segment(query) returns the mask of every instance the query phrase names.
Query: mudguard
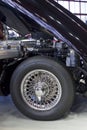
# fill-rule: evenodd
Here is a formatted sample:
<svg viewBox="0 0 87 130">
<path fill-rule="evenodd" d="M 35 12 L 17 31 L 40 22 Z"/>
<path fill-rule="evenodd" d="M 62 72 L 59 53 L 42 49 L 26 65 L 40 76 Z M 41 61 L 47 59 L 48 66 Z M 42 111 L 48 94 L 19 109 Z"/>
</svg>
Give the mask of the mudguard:
<svg viewBox="0 0 87 130">
<path fill-rule="evenodd" d="M 42 31 L 61 39 L 74 49 L 75 49 L 76 52 L 81 55 L 81 56 L 87 63 L 87 25 L 67 10 L 53 0 L 0 0 L 0 10 L 6 18 L 6 21 L 4 20 L 8 26 L 10 26 L 18 30 L 22 33 L 25 34 L 33 30 L 33 31 L 37 30 Z M 3 18 L 4 17 L 0 17 L 1 21 Z"/>
</svg>

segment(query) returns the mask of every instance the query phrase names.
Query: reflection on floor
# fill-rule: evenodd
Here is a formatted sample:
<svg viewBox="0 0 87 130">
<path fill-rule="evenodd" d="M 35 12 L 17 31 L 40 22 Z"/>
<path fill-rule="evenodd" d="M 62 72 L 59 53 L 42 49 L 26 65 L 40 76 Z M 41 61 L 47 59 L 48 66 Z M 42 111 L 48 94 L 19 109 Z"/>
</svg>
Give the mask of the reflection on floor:
<svg viewBox="0 0 87 130">
<path fill-rule="evenodd" d="M 87 98 L 79 97 L 77 97 L 75 103 L 71 112 L 69 116 L 63 119 L 55 121 L 44 122 L 40 121 L 35 121 L 27 118 L 22 115 L 16 108 L 12 102 L 11 97 L 10 99 L 10 95 L 9 97 L 0 97 L 0 130 L 59 130 L 57 129 L 62 130 L 87 130 Z"/>
</svg>

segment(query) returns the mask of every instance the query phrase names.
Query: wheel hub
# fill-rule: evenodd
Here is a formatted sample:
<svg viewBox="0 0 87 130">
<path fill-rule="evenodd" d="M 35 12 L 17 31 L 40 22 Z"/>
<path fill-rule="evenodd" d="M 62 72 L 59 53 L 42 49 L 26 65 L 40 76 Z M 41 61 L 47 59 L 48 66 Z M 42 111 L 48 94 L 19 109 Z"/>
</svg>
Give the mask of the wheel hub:
<svg viewBox="0 0 87 130">
<path fill-rule="evenodd" d="M 46 95 L 49 94 L 49 89 L 48 85 L 44 82 L 42 82 L 38 81 L 40 82 L 36 83 L 34 87 L 35 93 L 39 101 L 41 101 L 44 96 L 48 96 Z"/>
</svg>

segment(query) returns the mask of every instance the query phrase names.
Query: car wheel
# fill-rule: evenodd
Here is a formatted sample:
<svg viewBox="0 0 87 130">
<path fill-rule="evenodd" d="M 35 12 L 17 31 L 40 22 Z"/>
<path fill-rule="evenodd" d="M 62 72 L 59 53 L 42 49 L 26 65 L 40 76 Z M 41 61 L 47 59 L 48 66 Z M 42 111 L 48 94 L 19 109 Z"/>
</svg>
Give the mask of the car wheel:
<svg viewBox="0 0 87 130">
<path fill-rule="evenodd" d="M 66 114 L 70 109 L 72 105 L 74 97 L 74 90 L 73 81 L 70 74 L 69 73 L 64 66 L 57 62 L 45 57 L 38 56 L 26 60 L 20 64 L 14 72 L 11 80 L 10 89 L 12 98 L 15 104 L 20 111 L 25 115 L 33 119 L 42 120 L 55 120 L 60 118 Z"/>
</svg>

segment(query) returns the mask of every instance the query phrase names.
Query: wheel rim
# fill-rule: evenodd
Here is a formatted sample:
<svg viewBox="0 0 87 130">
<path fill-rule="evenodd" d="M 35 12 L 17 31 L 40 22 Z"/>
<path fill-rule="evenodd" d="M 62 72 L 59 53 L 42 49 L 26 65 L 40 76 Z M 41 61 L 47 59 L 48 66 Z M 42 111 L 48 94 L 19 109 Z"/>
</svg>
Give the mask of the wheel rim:
<svg viewBox="0 0 87 130">
<path fill-rule="evenodd" d="M 49 110 L 56 106 L 60 100 L 61 99 L 62 91 L 61 85 L 58 79 L 55 75 L 48 71 L 39 69 L 35 69 L 37 70 L 34 70 L 25 75 L 25 76 L 22 81 L 21 86 L 21 94 L 24 101 L 28 106 L 36 110 L 44 111 Z"/>
</svg>

